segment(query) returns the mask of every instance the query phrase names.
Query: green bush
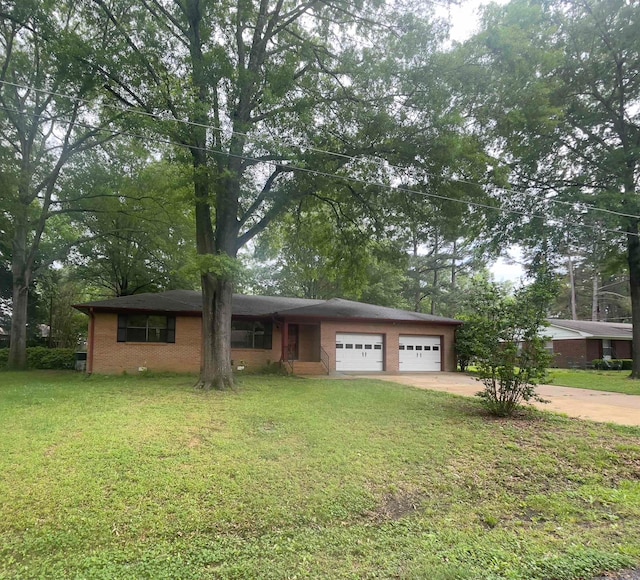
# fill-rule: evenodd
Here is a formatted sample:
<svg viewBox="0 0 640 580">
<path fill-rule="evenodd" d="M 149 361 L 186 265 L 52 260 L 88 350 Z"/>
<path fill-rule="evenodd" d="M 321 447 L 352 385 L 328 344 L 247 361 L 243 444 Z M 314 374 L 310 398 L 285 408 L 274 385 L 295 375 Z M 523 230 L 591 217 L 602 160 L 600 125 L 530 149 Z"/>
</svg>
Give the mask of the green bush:
<svg viewBox="0 0 640 580">
<path fill-rule="evenodd" d="M 632 370 L 632 359 L 613 359 L 609 360 L 601 359 L 596 359 L 592 361 L 593 368 L 599 370 Z"/>
<path fill-rule="evenodd" d="M 44 347 L 29 347 L 27 350 L 27 366 L 31 369 L 66 370 L 75 368 L 75 349 L 51 349 Z M 3 347 L 0 351 L 0 368 L 4 368 L 7 366 L 9 349 Z"/>
</svg>

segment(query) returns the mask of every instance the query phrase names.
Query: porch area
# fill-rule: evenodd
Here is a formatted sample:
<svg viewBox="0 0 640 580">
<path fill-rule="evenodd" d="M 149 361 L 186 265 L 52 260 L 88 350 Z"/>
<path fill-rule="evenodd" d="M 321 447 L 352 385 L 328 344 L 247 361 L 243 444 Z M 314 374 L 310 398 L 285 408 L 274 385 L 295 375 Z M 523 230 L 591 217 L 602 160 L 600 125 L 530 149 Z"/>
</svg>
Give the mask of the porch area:
<svg viewBox="0 0 640 580">
<path fill-rule="evenodd" d="M 321 345 L 321 327 L 319 323 L 293 323 L 285 320 L 282 325 L 282 363 L 289 374 L 300 375 L 329 375 L 329 356 Z"/>
</svg>

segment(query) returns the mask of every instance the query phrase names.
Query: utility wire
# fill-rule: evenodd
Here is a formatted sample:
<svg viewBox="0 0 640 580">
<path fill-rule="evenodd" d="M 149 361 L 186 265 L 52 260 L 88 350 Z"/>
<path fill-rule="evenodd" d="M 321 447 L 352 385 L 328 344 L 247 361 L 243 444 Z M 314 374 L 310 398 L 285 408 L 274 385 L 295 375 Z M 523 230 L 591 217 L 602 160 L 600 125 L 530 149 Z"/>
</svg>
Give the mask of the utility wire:
<svg viewBox="0 0 640 580">
<path fill-rule="evenodd" d="M 289 171 L 309 174 L 320 177 L 324 177 L 367 186 L 372 186 L 391 191 L 395 191 L 430 198 L 454 202 L 468 206 L 529 218 L 537 218 L 544 221 L 549 218 L 545 215 L 501 207 L 488 204 L 455 198 L 445 195 L 421 191 L 403 186 L 396 186 L 381 182 L 313 169 L 306 168 L 270 160 L 266 160 L 246 155 L 239 155 L 207 147 L 200 147 L 158 137 L 151 137 L 126 131 L 115 130 L 88 124 L 78 121 L 73 122 L 57 117 L 50 117 L 49 120 L 68 125 L 72 124 L 90 130 L 107 132 L 115 136 L 126 136 L 144 141 L 176 146 L 191 150 L 196 150 L 238 159 L 271 165 L 275 168 L 284 167 Z M 572 226 L 589 229 L 601 233 L 607 232 L 617 235 L 628 235 L 640 238 L 640 234 L 611 229 L 583 223 L 581 224 L 572 224 Z M 26 115 L 26 113 L 0 105 L 0 110 Z M 560 224 L 569 225 L 563 219 L 555 218 Z"/>
<path fill-rule="evenodd" d="M 126 112 L 150 118 L 157 121 L 175 123 L 222 132 L 226 132 L 236 136 L 245 137 L 257 142 L 256 137 L 251 134 L 227 129 L 214 125 L 196 122 L 184 119 L 169 118 L 128 106 L 123 107 L 109 103 L 102 103 L 103 106 L 111 108 L 119 112 Z M 589 211 L 640 220 L 640 215 L 626 213 L 599 207 L 583 202 L 578 204 L 546 197 L 538 201 L 542 201 L 565 206 L 575 210 L 577 206 Z M 528 191 L 515 188 L 484 184 L 470 180 L 452 177 L 446 177 L 446 182 L 469 185 L 484 188 L 489 187 L 494 190 L 498 190 L 507 193 L 523 194 L 531 197 L 536 195 Z M 47 90 L 4 80 L 0 80 L 0 84 L 55 96 L 91 105 L 90 100 L 54 91 Z M 358 158 L 354 156 L 310 146 L 300 146 L 292 143 L 280 142 L 290 147 L 299 147 L 306 150 L 356 162 Z M 387 167 L 402 172 L 407 169 L 393 164 L 386 163 Z M 429 179 L 436 179 L 433 175 L 426 174 Z M 214 150 L 207 151 L 225 154 Z M 263 161 L 258 159 L 246 159 L 256 161 Z M 382 167 L 382 161 L 378 164 Z"/>
</svg>

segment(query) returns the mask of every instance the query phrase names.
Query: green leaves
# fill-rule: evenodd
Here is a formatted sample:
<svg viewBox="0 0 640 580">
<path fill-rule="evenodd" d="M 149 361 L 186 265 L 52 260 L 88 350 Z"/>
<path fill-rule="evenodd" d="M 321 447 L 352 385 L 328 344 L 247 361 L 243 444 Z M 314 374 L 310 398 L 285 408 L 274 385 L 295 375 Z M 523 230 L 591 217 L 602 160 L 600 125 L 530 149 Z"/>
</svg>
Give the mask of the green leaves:
<svg viewBox="0 0 640 580">
<path fill-rule="evenodd" d="M 546 323 L 546 309 L 555 294 L 555 282 L 543 272 L 534 283 L 518 288 L 512 296 L 508 295 L 504 288 L 492 282 L 476 282 L 469 295 L 467 307 L 469 311 L 465 323 L 457 332 L 456 347 L 463 371 L 468 364 L 476 365 L 479 379 L 484 383 L 484 390 L 478 393 L 491 413 L 502 416 L 512 415 L 523 401 L 540 400 L 535 391 L 535 385 L 544 378 L 552 357 L 545 347 L 545 339 L 540 334 Z"/>
</svg>

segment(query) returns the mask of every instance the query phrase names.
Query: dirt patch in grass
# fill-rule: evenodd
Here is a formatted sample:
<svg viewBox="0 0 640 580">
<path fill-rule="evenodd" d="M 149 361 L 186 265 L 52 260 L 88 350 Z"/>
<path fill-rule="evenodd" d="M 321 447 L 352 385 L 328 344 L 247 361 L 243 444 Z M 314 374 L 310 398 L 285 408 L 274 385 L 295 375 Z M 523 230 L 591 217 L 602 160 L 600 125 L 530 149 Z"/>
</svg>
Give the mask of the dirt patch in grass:
<svg viewBox="0 0 640 580">
<path fill-rule="evenodd" d="M 375 510 L 368 513 L 367 518 L 379 524 L 388 521 L 397 521 L 410 516 L 416 515 L 421 509 L 422 503 L 427 496 L 423 493 L 414 491 L 412 492 L 399 492 L 387 495 L 379 506 Z"/>
<path fill-rule="evenodd" d="M 634 569 L 630 569 L 622 572 L 616 573 L 610 573 L 597 577 L 592 580 L 640 580 L 640 568 L 636 568 Z"/>
</svg>

